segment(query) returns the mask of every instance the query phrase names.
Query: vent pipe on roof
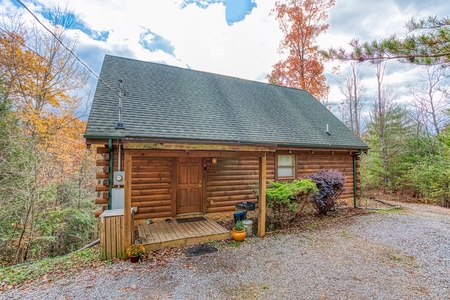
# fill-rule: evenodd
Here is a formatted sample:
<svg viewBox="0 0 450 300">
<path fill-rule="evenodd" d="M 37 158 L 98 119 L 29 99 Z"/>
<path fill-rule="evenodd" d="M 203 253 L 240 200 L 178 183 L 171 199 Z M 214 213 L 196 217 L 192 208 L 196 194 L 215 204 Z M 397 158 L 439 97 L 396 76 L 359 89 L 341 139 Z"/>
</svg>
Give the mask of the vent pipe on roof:
<svg viewBox="0 0 450 300">
<path fill-rule="evenodd" d="M 119 121 L 115 127 L 115 129 L 125 129 L 124 125 L 122 122 L 122 97 L 128 95 L 128 92 L 124 89 L 123 84 L 123 80 L 121 79 L 119 79 L 119 92 L 118 90 L 119 96 Z"/>
<path fill-rule="evenodd" d="M 329 126 L 330 125 L 326 124 L 326 132 L 328 135 L 332 135 L 331 134 L 329 131 Z"/>
</svg>

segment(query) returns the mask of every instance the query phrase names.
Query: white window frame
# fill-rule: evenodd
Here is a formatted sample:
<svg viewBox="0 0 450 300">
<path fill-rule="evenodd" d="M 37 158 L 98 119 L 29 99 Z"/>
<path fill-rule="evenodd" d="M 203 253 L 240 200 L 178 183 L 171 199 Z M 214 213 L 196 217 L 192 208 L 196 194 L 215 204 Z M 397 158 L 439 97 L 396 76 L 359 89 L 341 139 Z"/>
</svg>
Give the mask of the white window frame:
<svg viewBox="0 0 450 300">
<path fill-rule="evenodd" d="M 286 155 L 282 154 L 284 155 L 277 155 L 277 171 L 276 169 L 277 174 L 277 178 L 295 178 L 295 155 L 291 154 Z M 281 163 L 280 165 L 280 158 L 283 157 L 290 157 L 291 159 L 291 163 L 289 164 L 285 163 Z M 290 170 L 289 174 L 285 173 L 287 172 L 282 172 L 282 175 L 280 175 L 280 170 L 286 171 Z"/>
</svg>

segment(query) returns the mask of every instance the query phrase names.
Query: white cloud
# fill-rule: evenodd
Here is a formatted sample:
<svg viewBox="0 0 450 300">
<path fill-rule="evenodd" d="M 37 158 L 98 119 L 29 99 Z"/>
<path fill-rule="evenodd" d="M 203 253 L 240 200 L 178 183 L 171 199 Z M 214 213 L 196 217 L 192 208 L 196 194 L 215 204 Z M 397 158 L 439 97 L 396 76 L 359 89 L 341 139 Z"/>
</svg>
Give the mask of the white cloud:
<svg viewBox="0 0 450 300">
<path fill-rule="evenodd" d="M 265 76 L 270 73 L 272 65 L 276 63 L 278 59 L 277 53 L 278 43 L 282 37 L 277 23 L 269 13 L 274 4 L 269 1 L 256 1 L 257 6 L 243 21 L 237 22 L 230 26 L 226 23 L 224 3 L 211 3 L 205 9 L 191 3 L 182 9 L 182 0 L 171 1 L 161 0 L 143 4 L 132 1 L 108 1 L 106 6 L 104 1 L 94 0 L 69 1 L 69 8 L 78 13 L 85 26 L 95 31 L 108 31 L 109 35 L 105 43 L 93 40 L 78 31 L 73 31 L 79 36 L 80 44 L 84 51 L 89 47 L 97 58 L 99 53 L 122 55 L 127 52 L 131 58 L 160 62 L 184 67 L 189 66 L 195 69 L 254 80 L 265 80 Z M 143 48 L 139 43 L 141 36 L 147 29 L 171 42 L 174 48 L 174 58 L 162 51 L 151 52 Z M 40 5 L 51 7 L 64 4 L 57 0 L 39 0 Z M 93 69 L 99 70 L 99 66 L 95 61 Z"/>
<path fill-rule="evenodd" d="M 277 49 L 282 36 L 276 20 L 269 14 L 274 5 L 274 1 L 256 0 L 256 7 L 241 21 L 229 26 L 225 18 L 225 2 L 210 3 L 205 9 L 190 3 L 182 9 L 182 0 L 121 1 L 115 0 L 104 1 L 100 0 L 36 0 L 34 5 L 29 2 L 25 2 L 30 8 L 59 6 L 64 8 L 65 3 L 78 14 L 85 25 L 95 31 L 108 31 L 109 35 L 106 41 L 97 41 L 78 30 L 74 30 L 70 33 L 79 37 L 79 45 L 76 51 L 83 60 L 98 74 L 104 54 L 118 55 L 143 60 L 159 62 L 205 71 L 253 80 L 265 81 L 265 76 L 271 72 L 272 67 L 279 59 Z M 336 47 L 346 47 L 351 39 L 359 37 L 363 40 L 379 39 L 394 34 L 404 35 L 404 23 L 412 17 L 423 17 L 429 15 L 450 16 L 450 2 L 446 0 L 429 1 L 389 0 L 340 0 L 329 12 L 330 30 L 318 39 L 321 48 Z M 149 51 L 140 44 L 141 35 L 148 30 L 170 42 L 174 49 L 173 56 L 163 51 Z M 400 81 L 410 79 L 412 75 L 400 70 L 385 78 L 398 86 Z M 329 100 L 336 101 L 343 98 L 337 88 L 337 82 L 329 82 L 332 86 Z M 13 7 L 11 0 L 0 0 L 3 15 Z M 368 72 L 366 78 L 369 88 L 373 89 L 373 73 L 369 67 L 365 67 Z M 348 69 L 348 64 L 338 63 L 343 73 Z M 331 72 L 331 63 L 326 69 Z M 399 67 L 393 66 L 393 70 Z"/>
</svg>

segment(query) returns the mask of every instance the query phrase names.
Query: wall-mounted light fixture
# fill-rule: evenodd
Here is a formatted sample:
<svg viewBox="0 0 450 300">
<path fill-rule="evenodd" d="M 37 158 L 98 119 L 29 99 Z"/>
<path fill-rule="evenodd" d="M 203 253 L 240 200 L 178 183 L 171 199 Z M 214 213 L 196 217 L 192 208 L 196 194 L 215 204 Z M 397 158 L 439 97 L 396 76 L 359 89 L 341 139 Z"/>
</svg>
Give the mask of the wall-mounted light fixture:
<svg viewBox="0 0 450 300">
<path fill-rule="evenodd" d="M 212 164 L 217 164 L 217 158 L 212 158 L 212 162 L 211 160 Z"/>
</svg>

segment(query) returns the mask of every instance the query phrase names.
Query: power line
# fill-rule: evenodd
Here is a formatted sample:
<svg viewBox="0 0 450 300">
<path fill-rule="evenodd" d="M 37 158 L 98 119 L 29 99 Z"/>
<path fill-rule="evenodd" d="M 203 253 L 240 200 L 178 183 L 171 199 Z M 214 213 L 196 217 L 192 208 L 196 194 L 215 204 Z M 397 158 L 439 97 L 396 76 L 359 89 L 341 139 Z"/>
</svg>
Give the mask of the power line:
<svg viewBox="0 0 450 300">
<path fill-rule="evenodd" d="M 103 84 L 110 90 L 120 97 L 119 93 L 114 90 L 104 81 L 90 69 L 90 67 L 85 64 L 78 56 L 61 41 L 55 34 L 42 23 L 39 19 L 21 0 L 17 0 L 17 2 L 23 6 L 45 30 L 49 32 L 69 53 L 74 56 L 76 60 L 77 60 L 93 75 Z"/>
<path fill-rule="evenodd" d="M 1 31 L 8 35 L 14 40 L 19 43 L 24 47 L 38 56 L 43 60 L 47 61 L 46 59 L 34 50 L 28 46 L 22 41 L 20 40 L 11 33 L 1 28 L 0 29 Z"/>
<path fill-rule="evenodd" d="M 18 43 L 25 48 L 30 51 L 34 54 L 38 56 L 41 60 L 47 63 L 57 70 L 62 72 L 62 68 L 55 67 L 48 59 L 44 57 L 39 53 L 35 50 L 25 44 L 24 41 L 23 41 L 19 39 L 10 32 L 2 28 L 0 28 L 0 32 L 1 31 L 6 34 L 13 40 Z M 80 84 L 80 85 L 84 85 L 85 83 L 80 82 L 77 78 L 72 78 L 72 80 L 74 80 Z M 84 111 L 81 116 L 85 115 L 86 111 L 87 113 L 87 107 Z M 91 105 L 86 106 L 88 107 L 89 106 Z"/>
<path fill-rule="evenodd" d="M 4 32 L 6 34 L 12 39 L 31 52 L 36 55 L 43 61 L 47 63 L 57 70 L 60 71 L 61 71 L 64 69 L 56 67 L 47 59 L 47 58 L 43 56 L 35 50 L 28 46 L 22 41 L 16 37 L 10 32 L 1 28 L 0 27 L 0 31 Z M 83 83 L 76 78 L 72 78 L 72 80 L 74 80 L 80 84 L 81 85 L 86 84 L 84 83 Z"/>
</svg>

